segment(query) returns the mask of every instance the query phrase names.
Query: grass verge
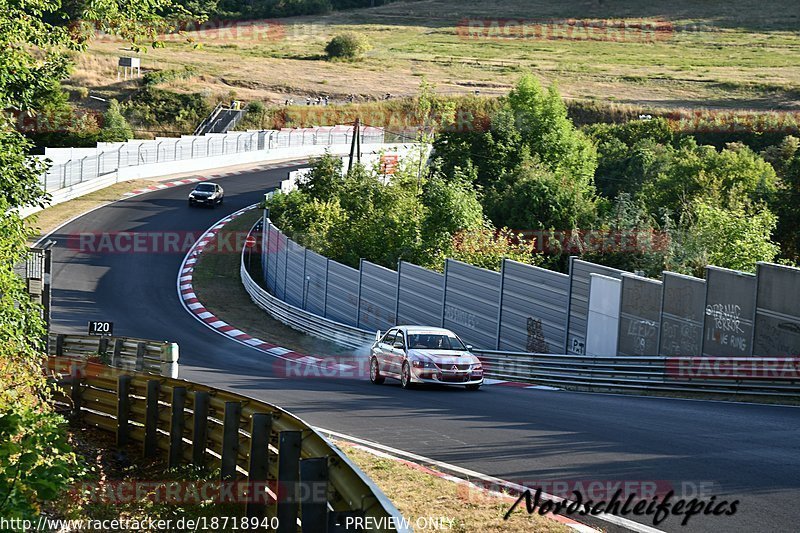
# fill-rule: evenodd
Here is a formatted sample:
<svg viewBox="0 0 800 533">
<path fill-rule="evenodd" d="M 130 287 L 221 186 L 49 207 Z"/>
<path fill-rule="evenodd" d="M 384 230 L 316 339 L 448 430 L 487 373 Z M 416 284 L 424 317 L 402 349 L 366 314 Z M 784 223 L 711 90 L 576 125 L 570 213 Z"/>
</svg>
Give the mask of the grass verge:
<svg viewBox="0 0 800 533">
<path fill-rule="evenodd" d="M 38 232 L 34 240 L 46 234 L 65 222 L 75 217 L 85 213 L 97 207 L 120 199 L 125 193 L 152 185 L 153 181 L 143 180 L 132 180 L 118 183 L 75 199 L 49 207 L 26 218 Z"/>
<path fill-rule="evenodd" d="M 337 442 L 338 446 L 376 483 L 406 519 L 410 520 L 412 526 L 420 526 L 415 521 L 441 517 L 454 520 L 449 531 L 460 533 L 475 532 L 500 532 L 504 533 L 531 532 L 561 533 L 571 531 L 568 527 L 550 518 L 542 517 L 537 514 L 528 515 L 523 508 L 518 509 L 505 521 L 503 517 L 513 503 L 507 499 L 493 496 L 434 475 L 403 462 L 377 456 L 364 450 L 342 442 Z M 414 529 L 422 530 L 421 526 Z"/>
</svg>

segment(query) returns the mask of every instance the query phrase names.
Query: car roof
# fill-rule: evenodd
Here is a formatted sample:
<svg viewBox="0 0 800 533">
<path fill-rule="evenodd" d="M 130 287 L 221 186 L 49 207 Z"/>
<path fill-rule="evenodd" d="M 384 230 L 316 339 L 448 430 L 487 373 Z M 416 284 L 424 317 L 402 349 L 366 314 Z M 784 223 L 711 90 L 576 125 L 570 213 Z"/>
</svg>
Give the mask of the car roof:
<svg viewBox="0 0 800 533">
<path fill-rule="evenodd" d="M 408 333 L 416 333 L 439 334 L 450 334 L 453 332 L 445 328 L 429 326 L 409 325 L 405 326 L 398 326 L 398 328 L 407 332 Z"/>
<path fill-rule="evenodd" d="M 215 182 L 209 181 L 204 181 L 195 184 L 195 188 L 198 186 L 207 184 L 214 185 L 219 185 Z"/>
</svg>

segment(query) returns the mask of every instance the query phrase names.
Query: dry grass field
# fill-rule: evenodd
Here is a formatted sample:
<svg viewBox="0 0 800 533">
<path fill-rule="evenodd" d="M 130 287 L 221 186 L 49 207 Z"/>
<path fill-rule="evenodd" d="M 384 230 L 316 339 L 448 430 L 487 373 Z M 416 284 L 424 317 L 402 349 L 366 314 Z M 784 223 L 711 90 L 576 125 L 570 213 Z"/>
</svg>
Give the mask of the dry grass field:
<svg viewBox="0 0 800 533">
<path fill-rule="evenodd" d="M 188 31 L 183 36 L 169 35 L 164 47 L 141 54 L 144 69 L 196 67 L 200 74 L 193 79 L 171 82 L 165 86 L 177 91 L 200 91 L 215 99 L 235 98 L 280 103 L 289 97 L 304 100 L 306 96 L 329 95 L 335 103 L 354 93 L 362 100 L 379 99 L 383 94 L 414 95 L 423 76 L 445 94 L 481 92 L 484 96 L 505 93 L 523 71 L 532 71 L 546 83 L 555 82 L 567 98 L 661 107 L 701 107 L 741 109 L 800 109 L 800 3 L 792 0 L 761 1 L 739 0 L 676 1 L 657 3 L 634 0 L 566 0 L 562 2 L 512 0 L 497 2 L 466 0 L 423 0 L 395 3 L 376 8 L 334 13 L 326 16 L 284 19 L 252 25 L 227 23 L 225 30 Z M 121 42 L 101 38 L 80 58 L 68 86 L 89 88 L 94 95 L 123 97 L 135 88 L 136 82 L 116 81 L 116 57 L 131 54 Z M 326 61 L 323 57 L 325 42 L 341 31 L 363 32 L 374 45 L 363 60 L 351 63 Z"/>
</svg>

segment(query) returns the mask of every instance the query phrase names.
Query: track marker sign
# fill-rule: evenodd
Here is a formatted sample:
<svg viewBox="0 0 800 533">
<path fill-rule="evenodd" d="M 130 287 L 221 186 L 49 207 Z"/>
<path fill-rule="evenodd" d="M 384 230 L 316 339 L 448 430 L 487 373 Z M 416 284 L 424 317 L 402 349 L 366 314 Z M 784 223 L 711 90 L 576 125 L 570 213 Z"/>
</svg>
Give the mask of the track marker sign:
<svg viewBox="0 0 800 533">
<path fill-rule="evenodd" d="M 107 321 L 88 321 L 88 334 L 94 336 L 113 336 L 113 322 Z"/>
<path fill-rule="evenodd" d="M 385 175 L 392 175 L 396 172 L 398 165 L 399 159 L 399 155 L 382 155 L 381 158 L 380 165 L 381 173 Z"/>
</svg>

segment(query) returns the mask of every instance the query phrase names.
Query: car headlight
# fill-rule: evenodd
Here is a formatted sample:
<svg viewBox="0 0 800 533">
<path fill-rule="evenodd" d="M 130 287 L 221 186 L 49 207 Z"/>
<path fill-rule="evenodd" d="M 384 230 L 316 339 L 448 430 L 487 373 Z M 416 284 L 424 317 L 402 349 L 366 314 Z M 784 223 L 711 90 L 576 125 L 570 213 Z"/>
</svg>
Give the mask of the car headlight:
<svg viewBox="0 0 800 533">
<path fill-rule="evenodd" d="M 416 368 L 426 368 L 433 369 L 437 367 L 434 363 L 425 361 L 414 360 L 413 362 L 412 360 L 412 365 Z"/>
</svg>

